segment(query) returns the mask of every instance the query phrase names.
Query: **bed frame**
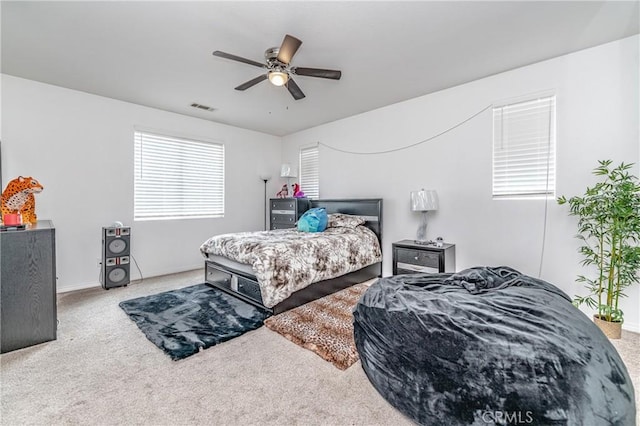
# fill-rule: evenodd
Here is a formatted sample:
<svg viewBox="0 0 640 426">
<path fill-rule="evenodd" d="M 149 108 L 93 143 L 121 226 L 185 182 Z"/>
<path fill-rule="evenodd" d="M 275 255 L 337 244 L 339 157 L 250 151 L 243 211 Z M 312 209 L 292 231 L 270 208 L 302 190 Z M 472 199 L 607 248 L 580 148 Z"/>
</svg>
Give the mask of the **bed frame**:
<svg viewBox="0 0 640 426">
<path fill-rule="evenodd" d="M 382 263 L 379 262 L 336 278 L 317 282 L 295 292 L 289 297 L 272 308 L 268 308 L 263 305 L 259 286 L 256 277 L 246 271 L 242 271 L 209 259 L 205 263 L 205 282 L 210 285 L 273 314 L 277 314 L 330 294 L 353 285 L 373 278 L 382 276 Z M 381 239 L 382 233 L 382 199 L 328 199 L 326 200 L 311 200 L 309 208 L 324 207 L 328 214 L 335 213 L 340 213 L 363 216 L 367 221 L 365 225 L 375 233 L 382 247 Z"/>
</svg>

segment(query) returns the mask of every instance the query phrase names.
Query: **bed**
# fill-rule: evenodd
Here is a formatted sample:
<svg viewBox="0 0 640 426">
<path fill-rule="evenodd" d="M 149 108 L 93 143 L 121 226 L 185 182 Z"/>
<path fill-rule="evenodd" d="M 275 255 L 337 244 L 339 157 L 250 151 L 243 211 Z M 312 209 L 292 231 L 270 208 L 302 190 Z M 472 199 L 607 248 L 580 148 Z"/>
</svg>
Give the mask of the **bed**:
<svg viewBox="0 0 640 426">
<path fill-rule="evenodd" d="M 291 230 L 278 230 L 247 233 L 226 234 L 212 237 L 202 244 L 201 251 L 205 259 L 205 282 L 210 285 L 271 313 L 277 314 L 353 285 L 382 275 L 381 239 L 382 231 L 382 199 L 331 199 L 327 200 L 311 200 L 309 208 L 324 207 L 328 214 L 339 214 L 362 217 L 365 221 L 361 226 L 345 227 L 353 229 L 339 229 L 329 228 L 324 232 L 312 235 Z M 338 252 L 328 254 L 333 258 L 326 269 L 318 267 L 308 273 L 297 269 L 302 258 L 308 260 L 313 250 L 306 248 L 317 244 L 315 238 L 334 238 L 340 241 L 351 253 L 338 262 Z M 273 238 L 274 259 L 269 262 L 258 261 L 252 254 L 270 250 L 266 238 Z M 288 280 L 293 287 L 286 289 L 268 283 Z M 236 237 L 242 238 L 241 243 L 229 243 Z M 365 250 L 369 245 L 376 254 L 372 254 Z M 317 263 L 321 264 L 327 259 L 318 259 Z M 293 264 L 279 265 L 285 261 Z"/>
</svg>

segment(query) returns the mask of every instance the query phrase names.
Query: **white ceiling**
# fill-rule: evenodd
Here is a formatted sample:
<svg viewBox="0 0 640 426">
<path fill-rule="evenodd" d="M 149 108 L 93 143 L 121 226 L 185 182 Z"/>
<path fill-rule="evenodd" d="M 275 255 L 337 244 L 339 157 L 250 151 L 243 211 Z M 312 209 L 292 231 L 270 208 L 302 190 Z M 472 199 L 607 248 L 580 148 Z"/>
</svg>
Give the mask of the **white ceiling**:
<svg viewBox="0 0 640 426">
<path fill-rule="evenodd" d="M 148 2 L 51 2 L 1 1 L 2 73 L 281 136 L 567 53 L 639 33 L 639 1 L 605 2 L 598 1 L 532 2 L 509 1 L 435 2 L 302 2 Z M 259 68 L 212 56 L 212 51 L 219 50 L 262 62 L 264 49 L 279 46 L 286 32 L 304 41 L 291 64 L 295 66 L 336 69 L 343 71 L 339 81 L 299 76 L 294 78 L 307 97 L 296 102 L 284 87 L 276 87 L 265 81 L 241 93 L 233 88 L 263 73 Z M 189 106 L 194 102 L 217 108 L 215 112 L 205 112 Z"/>
</svg>

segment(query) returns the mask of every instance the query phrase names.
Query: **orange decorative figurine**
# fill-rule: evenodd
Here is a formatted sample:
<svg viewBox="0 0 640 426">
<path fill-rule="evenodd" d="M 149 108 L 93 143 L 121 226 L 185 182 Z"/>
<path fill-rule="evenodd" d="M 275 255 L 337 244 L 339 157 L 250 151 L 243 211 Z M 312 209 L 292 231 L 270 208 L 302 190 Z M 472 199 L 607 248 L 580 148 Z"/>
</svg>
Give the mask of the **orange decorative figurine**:
<svg viewBox="0 0 640 426">
<path fill-rule="evenodd" d="M 35 213 L 35 198 L 33 194 L 39 193 L 43 190 L 43 186 L 35 179 L 31 177 L 26 177 L 20 176 L 9 182 L 1 197 L 1 207 L 2 217 L 6 214 L 21 214 L 23 224 L 29 224 L 37 222 L 37 217 Z"/>
</svg>

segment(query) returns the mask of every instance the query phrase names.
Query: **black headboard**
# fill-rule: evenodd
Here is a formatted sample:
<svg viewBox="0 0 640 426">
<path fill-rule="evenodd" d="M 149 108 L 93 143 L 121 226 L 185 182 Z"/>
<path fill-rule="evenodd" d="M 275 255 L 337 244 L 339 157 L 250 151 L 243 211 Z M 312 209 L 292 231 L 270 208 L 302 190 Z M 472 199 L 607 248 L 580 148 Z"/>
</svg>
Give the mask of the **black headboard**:
<svg viewBox="0 0 640 426">
<path fill-rule="evenodd" d="M 311 208 L 320 207 L 325 207 L 328 214 L 335 213 L 341 213 L 362 216 L 368 221 L 364 224 L 373 231 L 381 243 L 382 231 L 382 199 L 320 199 L 318 200 L 311 200 Z"/>
</svg>

